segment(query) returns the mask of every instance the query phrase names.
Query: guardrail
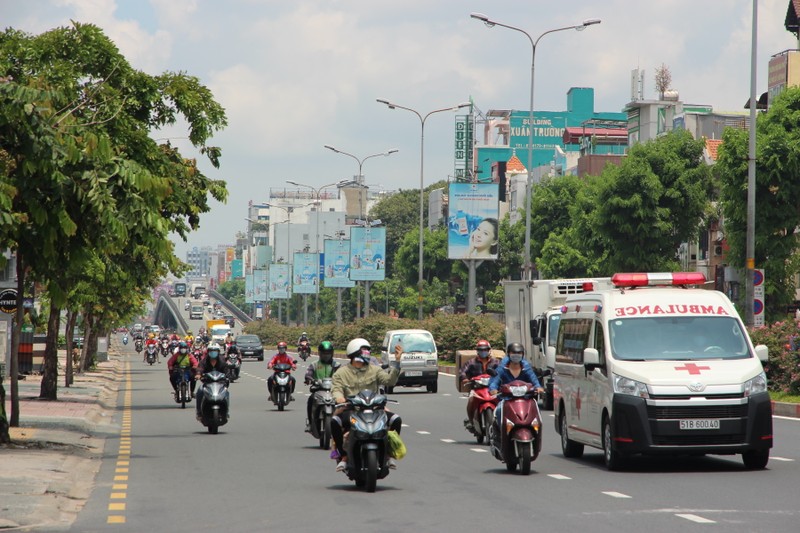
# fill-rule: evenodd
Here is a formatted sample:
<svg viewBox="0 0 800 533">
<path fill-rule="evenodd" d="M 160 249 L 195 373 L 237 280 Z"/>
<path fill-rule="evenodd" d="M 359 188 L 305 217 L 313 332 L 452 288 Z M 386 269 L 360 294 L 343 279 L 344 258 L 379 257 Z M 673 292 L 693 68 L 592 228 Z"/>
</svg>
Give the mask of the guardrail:
<svg viewBox="0 0 800 533">
<path fill-rule="evenodd" d="M 218 300 L 238 319 L 244 324 L 252 321 L 253 320 L 250 316 L 245 313 L 223 296 L 217 291 L 209 288 L 208 292 L 209 296 Z"/>
<path fill-rule="evenodd" d="M 162 290 L 160 293 L 159 300 L 163 301 L 167 305 L 168 305 L 175 319 L 178 324 L 181 334 L 185 335 L 189 328 L 188 324 L 175 303 L 172 298 L 167 291 Z"/>
</svg>

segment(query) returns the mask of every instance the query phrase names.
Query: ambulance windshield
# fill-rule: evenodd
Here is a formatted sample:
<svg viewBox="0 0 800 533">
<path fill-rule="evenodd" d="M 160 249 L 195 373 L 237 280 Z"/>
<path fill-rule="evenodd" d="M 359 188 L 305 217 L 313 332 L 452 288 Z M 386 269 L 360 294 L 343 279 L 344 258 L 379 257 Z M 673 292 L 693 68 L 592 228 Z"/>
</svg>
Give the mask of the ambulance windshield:
<svg viewBox="0 0 800 533">
<path fill-rule="evenodd" d="M 615 359 L 622 360 L 696 360 L 719 359 L 743 359 L 751 356 L 740 323 L 732 317 L 685 316 L 679 317 L 646 317 L 612 319 L 609 324 L 612 352 Z"/>
</svg>

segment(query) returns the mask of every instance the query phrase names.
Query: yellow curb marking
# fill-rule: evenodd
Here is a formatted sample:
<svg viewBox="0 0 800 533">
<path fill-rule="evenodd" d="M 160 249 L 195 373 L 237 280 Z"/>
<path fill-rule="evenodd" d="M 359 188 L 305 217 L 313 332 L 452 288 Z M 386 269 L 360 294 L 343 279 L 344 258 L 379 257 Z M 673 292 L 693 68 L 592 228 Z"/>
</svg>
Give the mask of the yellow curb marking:
<svg viewBox="0 0 800 533">
<path fill-rule="evenodd" d="M 126 523 L 126 519 L 125 516 L 119 516 L 109 515 L 107 521 L 108 524 L 113 524 L 117 523 L 122 524 Z"/>
<path fill-rule="evenodd" d="M 124 503 L 109 503 L 108 508 L 109 511 L 122 511 L 126 510 L 126 504 Z"/>
<path fill-rule="evenodd" d="M 130 465 L 131 433 L 132 414 L 130 409 L 132 401 L 132 381 L 130 371 L 130 361 L 126 361 L 123 374 L 126 390 L 123 397 L 123 409 L 119 445 L 118 458 L 114 474 L 128 474 Z M 107 517 L 107 524 L 126 524 L 126 515 L 111 515 Z M 126 503 L 109 502 L 108 511 L 126 511 Z M 123 500 L 127 498 L 127 492 L 110 492 L 109 500 Z M 127 491 L 128 483 L 113 483 L 111 491 Z M 114 481 L 128 481 L 128 475 L 114 475 Z"/>
<path fill-rule="evenodd" d="M 110 496 L 111 499 L 125 499 L 127 495 L 125 492 L 118 493 L 114 493 L 112 492 Z"/>
<path fill-rule="evenodd" d="M 129 466 L 130 461 L 117 461 L 117 466 Z"/>
<path fill-rule="evenodd" d="M 128 486 L 127 484 L 113 484 L 112 486 L 112 490 L 127 490 Z"/>
<path fill-rule="evenodd" d="M 126 475 L 121 475 L 117 476 L 114 476 L 114 481 L 128 481 L 128 476 Z"/>
</svg>

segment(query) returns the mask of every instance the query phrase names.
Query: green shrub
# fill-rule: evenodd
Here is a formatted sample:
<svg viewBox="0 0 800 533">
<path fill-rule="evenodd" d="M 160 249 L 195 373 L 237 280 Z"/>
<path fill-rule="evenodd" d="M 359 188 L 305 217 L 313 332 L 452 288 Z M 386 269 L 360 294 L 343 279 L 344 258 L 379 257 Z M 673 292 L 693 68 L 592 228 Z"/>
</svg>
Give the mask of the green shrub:
<svg viewBox="0 0 800 533">
<path fill-rule="evenodd" d="M 750 335 L 754 345 L 761 344 L 767 345 L 769 349 L 769 358 L 765 368 L 769 383 L 770 390 L 795 395 L 800 394 L 800 323 L 792 319 L 788 319 L 751 330 Z"/>
</svg>

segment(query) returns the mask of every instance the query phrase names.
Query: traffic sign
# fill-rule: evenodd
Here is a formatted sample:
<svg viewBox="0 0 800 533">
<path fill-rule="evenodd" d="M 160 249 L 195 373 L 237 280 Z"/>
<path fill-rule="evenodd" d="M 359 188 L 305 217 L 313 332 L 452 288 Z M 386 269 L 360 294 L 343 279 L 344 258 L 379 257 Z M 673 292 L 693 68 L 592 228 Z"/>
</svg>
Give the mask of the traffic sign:
<svg viewBox="0 0 800 533">
<path fill-rule="evenodd" d="M 8 314 L 12 314 L 16 312 L 17 308 L 17 296 L 18 294 L 16 289 L 3 289 L 0 293 L 0 311 Z"/>
</svg>

